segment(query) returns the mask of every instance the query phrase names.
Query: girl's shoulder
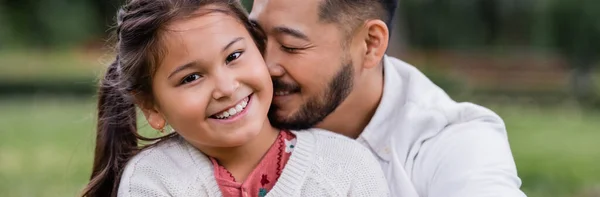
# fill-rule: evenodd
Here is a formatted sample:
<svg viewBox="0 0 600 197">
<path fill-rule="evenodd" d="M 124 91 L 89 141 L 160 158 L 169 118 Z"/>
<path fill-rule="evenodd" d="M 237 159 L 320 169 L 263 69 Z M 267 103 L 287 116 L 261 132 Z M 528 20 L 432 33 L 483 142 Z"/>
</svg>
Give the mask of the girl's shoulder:
<svg viewBox="0 0 600 197">
<path fill-rule="evenodd" d="M 198 177 L 212 177 L 212 166 L 209 160 L 205 156 L 179 137 L 173 137 L 144 149 L 132 158 L 126 165 L 121 177 L 119 188 L 119 196 L 131 196 L 129 195 L 120 195 L 126 193 L 142 193 L 146 192 L 159 193 L 163 192 L 170 193 L 188 193 L 189 185 L 195 185 L 200 186 L 200 183 L 210 183 L 210 181 L 202 180 Z"/>
<path fill-rule="evenodd" d="M 156 168 L 168 167 L 172 167 L 172 165 L 181 164 L 189 164 L 193 163 L 193 157 L 191 156 L 187 147 L 187 143 L 178 136 L 174 136 L 152 145 L 145 148 L 137 154 L 127 163 L 126 168 L 134 168 L 134 170 L 139 170 L 149 166 L 156 166 Z"/>
</svg>

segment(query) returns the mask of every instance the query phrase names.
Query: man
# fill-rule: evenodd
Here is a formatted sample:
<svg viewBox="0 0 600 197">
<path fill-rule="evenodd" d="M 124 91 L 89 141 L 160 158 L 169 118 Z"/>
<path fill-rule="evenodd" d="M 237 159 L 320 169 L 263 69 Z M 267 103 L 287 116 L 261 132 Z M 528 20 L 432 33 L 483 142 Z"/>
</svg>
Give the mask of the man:
<svg viewBox="0 0 600 197">
<path fill-rule="evenodd" d="M 521 182 L 517 174 L 503 122 L 496 114 L 482 107 L 468 103 L 457 103 L 415 68 L 397 59 L 385 55 L 389 37 L 388 25 L 393 16 L 396 1 L 372 0 L 255 0 L 250 17 L 253 23 L 264 31 L 267 40 L 265 58 L 274 82 L 275 94 L 269 117 L 273 125 L 283 129 L 304 129 L 316 127 L 333 131 L 356 139 L 370 149 L 378 158 L 388 180 L 392 196 L 405 197 L 419 196 L 438 197 L 498 196 L 525 196 L 519 189 Z"/>
</svg>

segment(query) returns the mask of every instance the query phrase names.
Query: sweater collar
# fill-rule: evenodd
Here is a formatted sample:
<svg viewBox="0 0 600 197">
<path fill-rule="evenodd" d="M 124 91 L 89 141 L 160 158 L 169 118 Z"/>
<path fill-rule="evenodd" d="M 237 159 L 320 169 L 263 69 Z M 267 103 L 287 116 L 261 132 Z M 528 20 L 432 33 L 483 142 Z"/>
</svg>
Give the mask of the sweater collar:
<svg viewBox="0 0 600 197">
<path fill-rule="evenodd" d="M 291 131 L 296 137 L 296 144 L 293 149 L 294 149 L 288 161 L 279 178 L 271 190 L 267 195 L 267 197 L 274 196 L 297 196 L 300 192 L 303 183 L 306 179 L 309 170 L 315 161 L 314 154 L 315 144 L 316 140 L 314 135 L 310 132 L 306 131 Z"/>
</svg>

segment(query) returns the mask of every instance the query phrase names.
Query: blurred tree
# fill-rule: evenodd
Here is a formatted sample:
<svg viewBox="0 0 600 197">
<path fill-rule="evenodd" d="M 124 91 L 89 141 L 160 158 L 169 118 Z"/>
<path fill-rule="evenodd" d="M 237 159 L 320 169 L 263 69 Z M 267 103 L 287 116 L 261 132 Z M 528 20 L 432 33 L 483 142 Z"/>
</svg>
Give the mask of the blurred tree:
<svg viewBox="0 0 600 197">
<path fill-rule="evenodd" d="M 3 27 L 0 30 L 0 45 L 8 44 L 15 45 L 20 45 L 25 47 L 48 48 L 77 45 L 96 40 L 102 41 L 108 34 L 107 28 L 111 27 L 115 25 L 115 16 L 117 10 L 126 0 L 48 0 L 41 1 L 37 0 L 21 0 L 17 1 L 5 0 L 0 0 L 0 23 Z M 242 0 L 243 5 L 249 9 L 252 7 L 252 0 Z"/>
<path fill-rule="evenodd" d="M 98 13 L 98 17 L 97 17 L 99 26 L 101 26 L 104 28 L 101 30 L 105 30 L 105 27 L 111 27 L 115 25 L 116 23 L 116 17 L 117 11 L 120 7 L 120 6 L 124 4 L 125 0 L 86 0 L 89 1 L 92 6 L 96 11 Z"/>
<path fill-rule="evenodd" d="M 575 96 L 584 104 L 598 105 L 600 108 L 600 97 L 594 82 L 593 73 L 594 66 L 599 59 L 600 51 L 600 19 L 600 1 L 596 0 L 571 0 L 569 1 L 555 1 L 551 7 L 550 18 L 553 24 L 551 30 L 554 34 L 554 44 L 566 57 L 574 69 L 572 79 L 572 86 Z"/>
<path fill-rule="evenodd" d="M 477 8 L 479 17 L 481 17 L 484 23 L 485 35 L 484 41 L 486 45 L 492 45 L 497 38 L 498 33 L 498 29 L 500 20 L 498 10 L 499 9 L 497 0 L 478 0 L 477 3 Z"/>
<path fill-rule="evenodd" d="M 22 45 L 26 47 L 49 48 L 75 45 L 95 35 L 94 32 L 103 31 L 104 27 L 99 27 L 96 21 L 97 14 L 88 1 L 56 0 L 47 0 L 43 1 L 31 0 L 12 1 L 6 0 L 1 0 L 0 4 L 3 8 L 2 17 L 6 19 L 7 32 L 2 40 L 12 40 L 14 45 Z"/>
<path fill-rule="evenodd" d="M 8 20 L 8 24 L 5 24 L 5 28 L 9 29 L 10 31 L 7 36 L 13 37 L 13 39 L 19 40 L 27 45 L 48 46 L 50 43 L 44 34 L 47 30 L 40 19 L 40 13 L 36 10 L 38 0 L 27 0 L 15 1 L 5 0 L 1 2 L 5 8 L 2 13 Z M 31 39 L 25 39 L 27 38 L 33 38 Z"/>
<path fill-rule="evenodd" d="M 3 13 L 6 13 L 4 5 L 0 4 L 0 27 L 3 27 L 1 28 L 0 29 L 0 50 L 2 50 L 9 40 L 7 39 L 9 36 L 9 32 L 10 34 L 8 27 L 8 20 Z"/>
<path fill-rule="evenodd" d="M 476 48 L 490 44 L 500 36 L 501 29 L 502 25 L 511 23 L 506 23 L 502 20 L 500 10 L 503 1 L 488 0 L 455 1 L 435 0 L 401 0 L 397 14 L 404 18 L 405 25 L 408 41 L 413 48 L 424 49 L 453 49 Z"/>
</svg>

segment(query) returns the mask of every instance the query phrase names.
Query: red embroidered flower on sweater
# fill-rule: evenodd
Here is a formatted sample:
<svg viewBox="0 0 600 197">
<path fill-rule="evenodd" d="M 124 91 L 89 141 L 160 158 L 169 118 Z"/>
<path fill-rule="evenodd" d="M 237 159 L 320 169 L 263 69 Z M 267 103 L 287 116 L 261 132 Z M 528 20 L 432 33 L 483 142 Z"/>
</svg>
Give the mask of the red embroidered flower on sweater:
<svg viewBox="0 0 600 197">
<path fill-rule="evenodd" d="M 260 182 L 263 187 L 267 184 L 271 182 L 269 181 L 266 174 L 263 174 Z"/>
</svg>

